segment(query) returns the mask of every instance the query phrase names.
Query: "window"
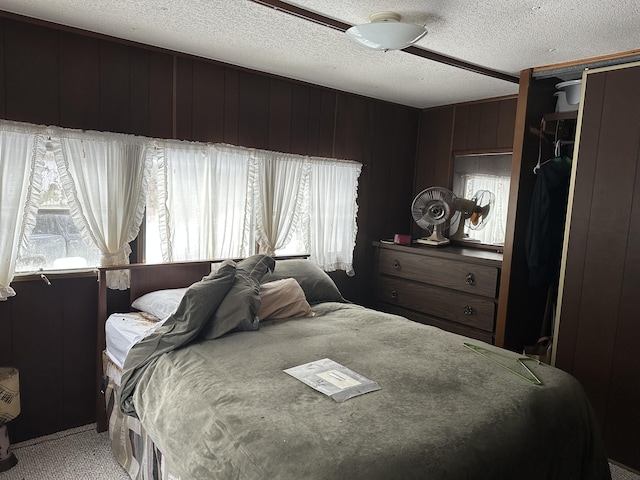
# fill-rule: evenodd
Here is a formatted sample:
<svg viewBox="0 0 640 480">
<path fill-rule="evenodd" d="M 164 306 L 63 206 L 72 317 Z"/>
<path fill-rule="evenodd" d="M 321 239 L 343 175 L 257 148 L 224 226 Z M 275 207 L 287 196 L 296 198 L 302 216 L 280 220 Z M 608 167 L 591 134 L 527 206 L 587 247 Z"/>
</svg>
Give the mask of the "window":
<svg viewBox="0 0 640 480">
<path fill-rule="evenodd" d="M 151 262 L 196 260 L 243 257 L 257 252 L 272 255 L 302 253 L 309 254 L 312 261 L 326 270 L 342 269 L 353 275 L 352 258 L 356 235 L 357 191 L 361 164 L 349 161 L 310 157 L 230 146 L 168 141 L 158 143 L 154 156 L 149 193 L 147 199 L 146 236 L 146 261 Z"/>
<path fill-rule="evenodd" d="M 464 242 L 500 246 L 504 244 L 509 195 L 512 153 L 495 154 L 483 154 L 459 155 L 454 158 L 453 191 L 457 196 L 466 199 L 473 199 L 478 193 L 485 190 L 491 193 L 494 199 L 485 221 L 481 222 L 477 225 L 473 225 L 470 221 L 465 221 L 464 228 Z M 455 225 L 451 231 L 456 232 Z"/>
<path fill-rule="evenodd" d="M 129 245 L 137 236 L 146 211 L 147 225 L 147 260 L 155 262 L 201 260 L 245 257 L 257 252 L 272 255 L 281 250 L 309 253 L 312 260 L 326 270 L 341 268 L 352 274 L 352 255 L 355 244 L 357 184 L 361 163 L 272 152 L 227 145 L 152 139 L 124 134 L 66 129 L 0 121 L 0 187 L 2 191 L 0 243 L 4 248 L 0 263 L 0 301 L 16 294 L 10 284 L 16 272 L 59 270 L 128 264 L 131 250 Z M 127 270 L 108 272 L 107 288 L 127 289 L 129 284 Z"/>
<path fill-rule="evenodd" d="M 29 238 L 27 248 L 19 254 L 16 264 L 16 272 L 26 272 L 42 270 L 54 270 L 92 267 L 99 265 L 101 255 L 98 248 L 86 245 L 72 219 L 66 197 L 64 193 L 55 159 L 51 151 L 47 151 L 43 158 L 42 185 L 35 226 Z"/>
</svg>

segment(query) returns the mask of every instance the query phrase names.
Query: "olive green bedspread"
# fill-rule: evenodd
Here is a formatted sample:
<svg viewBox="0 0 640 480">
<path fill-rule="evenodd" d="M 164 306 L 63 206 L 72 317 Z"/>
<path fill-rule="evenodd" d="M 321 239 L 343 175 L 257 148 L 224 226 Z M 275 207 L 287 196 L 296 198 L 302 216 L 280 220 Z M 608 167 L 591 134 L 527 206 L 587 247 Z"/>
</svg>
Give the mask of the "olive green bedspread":
<svg viewBox="0 0 640 480">
<path fill-rule="evenodd" d="M 544 385 L 534 386 L 463 346 L 466 341 L 490 349 L 494 347 L 395 316 L 348 304 L 327 302 L 314 306 L 315 317 L 262 322 L 259 330 L 230 333 L 214 340 L 190 339 L 175 350 L 137 352 L 140 368 L 125 367 L 123 382 L 123 406 L 136 416 L 182 480 L 215 479 L 281 479 L 304 480 L 327 479 L 572 479 L 599 480 L 609 478 L 609 469 L 594 416 L 580 385 L 574 378 L 553 367 L 526 362 Z M 282 370 L 327 357 L 377 382 L 382 389 L 337 403 L 287 374 Z M 153 341 L 135 348 L 153 348 Z"/>
</svg>

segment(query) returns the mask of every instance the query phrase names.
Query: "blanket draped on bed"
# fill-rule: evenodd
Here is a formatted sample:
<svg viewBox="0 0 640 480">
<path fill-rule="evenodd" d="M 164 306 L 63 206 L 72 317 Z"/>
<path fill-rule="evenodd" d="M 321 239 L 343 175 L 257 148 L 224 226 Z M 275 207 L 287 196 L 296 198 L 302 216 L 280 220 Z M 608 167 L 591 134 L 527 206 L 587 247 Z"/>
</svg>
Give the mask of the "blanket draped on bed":
<svg viewBox="0 0 640 480">
<path fill-rule="evenodd" d="M 126 358 L 123 370 L 120 409 L 126 414 L 136 416 L 136 411 L 132 401 L 132 395 L 136 384 L 147 368 L 153 365 L 161 355 L 186 345 L 200 335 L 213 340 L 232 330 L 253 330 L 254 317 L 259 307 L 259 296 L 260 280 L 269 271 L 273 271 L 275 259 L 264 255 L 256 255 L 236 265 L 234 261 L 225 261 L 216 272 L 205 277 L 188 288 L 177 309 L 155 332 L 132 347 Z"/>
<path fill-rule="evenodd" d="M 174 351 L 165 344 L 172 335 L 140 343 L 125 364 L 121 408 L 135 414 L 182 480 L 213 479 L 527 479 L 598 480 L 610 478 L 607 460 L 592 410 L 577 380 L 550 365 L 527 363 L 544 384 L 540 386 L 530 384 L 463 346 L 469 339 L 399 317 L 348 304 L 328 302 L 313 306 L 317 316 L 264 322 L 258 331 L 232 332 L 214 340 L 197 337 L 202 325 L 188 317 L 207 314 L 224 300 L 226 283 L 215 290 L 224 298 L 209 299 L 208 305 L 185 307 L 171 333 L 180 339 Z M 284 369 L 327 357 L 379 383 L 383 389 L 338 403 L 284 373 Z M 491 350 L 506 352 L 480 342 L 472 342 Z M 199 332 L 185 332 L 188 324 Z M 189 337 L 189 345 L 179 342 Z"/>
</svg>

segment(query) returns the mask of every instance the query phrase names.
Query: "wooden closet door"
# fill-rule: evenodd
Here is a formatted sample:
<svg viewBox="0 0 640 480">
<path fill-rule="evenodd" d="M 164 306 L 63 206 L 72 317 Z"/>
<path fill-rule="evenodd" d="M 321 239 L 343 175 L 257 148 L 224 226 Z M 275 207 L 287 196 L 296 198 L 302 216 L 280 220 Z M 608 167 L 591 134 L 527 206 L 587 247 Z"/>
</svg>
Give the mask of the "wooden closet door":
<svg viewBox="0 0 640 480">
<path fill-rule="evenodd" d="M 614 460 L 640 470 L 640 460 L 636 454 L 640 449 L 640 361 L 636 355 L 640 341 L 640 319 L 637 308 L 640 297 L 640 142 L 640 96 L 636 88 L 640 83 L 640 63 L 619 68 L 595 70 L 584 75 L 585 86 L 582 115 L 578 133 L 577 154 L 570 194 L 568 235 L 564 248 L 556 336 L 555 365 L 572 374 L 580 381 L 588 395 L 600 421 L 609 456 Z"/>
</svg>

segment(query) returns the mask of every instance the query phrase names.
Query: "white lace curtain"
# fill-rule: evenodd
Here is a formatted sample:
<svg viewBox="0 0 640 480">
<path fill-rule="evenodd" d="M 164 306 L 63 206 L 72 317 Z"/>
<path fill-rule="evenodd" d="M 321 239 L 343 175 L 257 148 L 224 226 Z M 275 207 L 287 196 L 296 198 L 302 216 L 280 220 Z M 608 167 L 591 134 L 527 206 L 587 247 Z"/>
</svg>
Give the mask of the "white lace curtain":
<svg viewBox="0 0 640 480">
<path fill-rule="evenodd" d="M 41 191 L 42 171 L 45 154 L 49 152 L 54 155 L 72 217 L 85 243 L 98 247 L 102 253 L 101 266 L 120 265 L 129 263 L 130 243 L 137 235 L 144 214 L 150 159 L 145 154 L 145 141 L 139 137 L 125 135 L 74 130 L 2 121 L 0 125 L 0 227 L 0 243 L 2 250 L 0 258 L 0 301 L 16 294 L 10 285 L 15 273 L 16 261 L 22 251 L 27 248 L 29 235 L 34 229 Z M 129 284 L 127 271 L 111 272 L 106 281 L 110 288 L 127 289 Z"/>
<path fill-rule="evenodd" d="M 43 161 L 46 152 L 54 156 L 72 217 L 84 241 L 102 251 L 101 266 L 129 264 L 130 242 L 136 238 L 147 206 L 147 226 L 159 240 L 157 260 L 166 261 L 245 257 L 259 251 L 272 254 L 286 246 L 294 234 L 301 238 L 312 261 L 328 271 L 343 269 L 351 276 L 356 233 L 357 189 L 361 163 L 288 154 L 217 144 L 148 139 L 130 135 L 84 131 L 0 121 L 0 243 L 3 247 L 0 263 L 0 301 L 15 294 L 10 285 L 14 275 L 16 261 L 35 225 L 40 193 Z M 109 272 L 107 279 L 108 288 L 127 289 L 129 284 L 128 271 Z M 153 255 L 153 246 L 147 241 L 148 257 Z"/>
<path fill-rule="evenodd" d="M 356 221 L 358 208 L 357 202 L 358 180 L 362 167 L 361 163 L 329 159 L 313 159 L 311 163 L 309 194 L 309 206 L 303 217 L 310 223 L 305 229 L 306 233 L 305 244 L 309 246 L 310 260 L 321 266 L 327 271 L 344 270 L 350 276 L 356 275 L 353 268 L 353 251 L 355 246 L 357 231 Z"/>
<path fill-rule="evenodd" d="M 291 240 L 293 233 L 300 225 L 300 219 L 304 214 L 305 200 L 308 189 L 308 183 L 310 167 L 309 157 L 264 151 L 254 151 L 258 172 L 257 178 L 258 184 L 255 188 L 256 222 L 257 241 L 259 245 L 260 252 L 269 255 L 274 255 L 276 250 L 284 248 Z"/>
<path fill-rule="evenodd" d="M 52 136 L 54 152 L 71 215 L 85 243 L 97 246 L 102 253 L 101 266 L 123 265 L 128 264 L 131 251 L 129 243 L 137 237 L 144 214 L 151 160 L 146 154 L 144 138 L 127 135 L 56 129 Z M 129 288 L 129 273 L 126 269 L 107 273 L 107 287 L 123 290 Z"/>
<path fill-rule="evenodd" d="M 353 252 L 357 230 L 357 189 L 361 163 L 281 153 L 219 144 L 211 145 L 174 141 L 157 142 L 154 151 L 154 164 L 147 213 L 147 228 L 154 232 L 146 237 L 147 261 L 181 261 L 220 258 L 238 258 L 256 253 L 256 245 L 261 253 L 272 254 L 287 245 L 295 232 L 299 234 L 312 261 L 328 271 L 342 269 L 353 276 Z M 153 245 L 153 238 L 159 239 L 159 245 Z"/>
<path fill-rule="evenodd" d="M 148 201 L 148 211 L 147 228 L 153 231 L 148 235 L 148 239 L 157 238 L 160 242 L 159 246 L 147 241 L 147 262 L 153 255 L 153 250 L 159 251 L 161 258 L 151 258 L 151 260 L 178 261 L 244 257 L 254 253 L 254 235 L 251 229 L 253 188 L 256 174 L 255 166 L 243 150 L 205 144 L 171 141 L 158 142 L 153 150 L 153 178 Z"/>
<path fill-rule="evenodd" d="M 21 248 L 26 248 L 28 238 L 35 225 L 40 189 L 42 166 L 42 158 L 46 150 L 45 137 L 40 129 L 4 121 L 0 125 L 0 302 L 16 294 L 10 284 L 14 276 L 16 261 Z"/>
</svg>

